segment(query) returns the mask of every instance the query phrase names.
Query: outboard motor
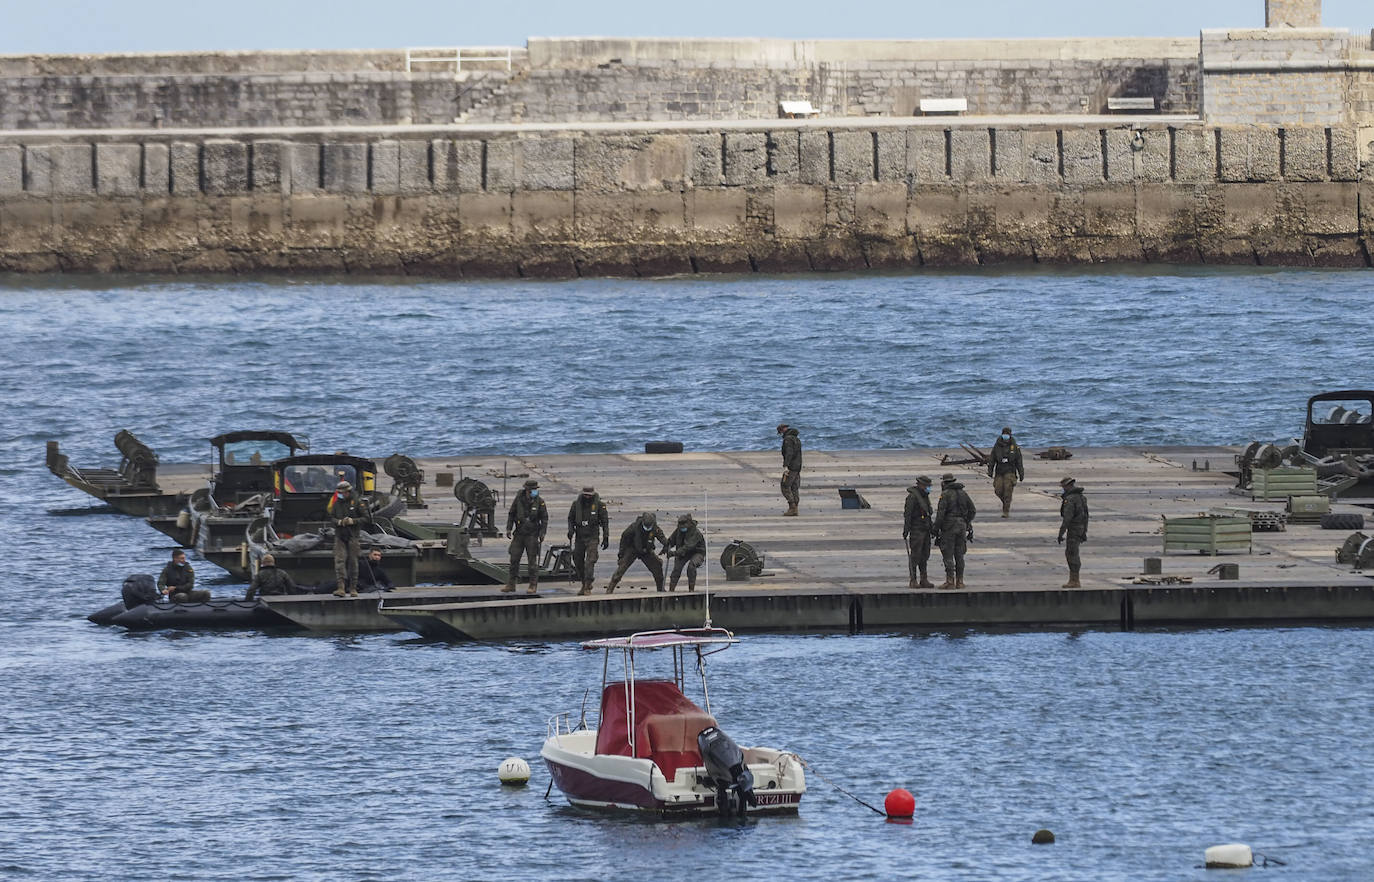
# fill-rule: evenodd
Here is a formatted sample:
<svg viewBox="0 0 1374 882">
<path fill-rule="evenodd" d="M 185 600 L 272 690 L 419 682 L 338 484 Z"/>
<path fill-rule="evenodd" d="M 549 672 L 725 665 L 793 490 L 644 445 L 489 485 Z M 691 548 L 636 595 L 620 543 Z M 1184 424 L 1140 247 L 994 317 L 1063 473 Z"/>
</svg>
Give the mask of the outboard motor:
<svg viewBox="0 0 1374 882">
<path fill-rule="evenodd" d="M 701 731 L 697 737 L 698 748 L 705 768 L 716 789 L 716 804 L 719 815 L 723 817 L 733 812 L 741 816 L 745 814 L 746 806 L 757 806 L 757 799 L 753 790 L 754 781 L 752 773 L 746 766 L 743 752 L 739 746 L 717 727 L 711 726 Z"/>
<path fill-rule="evenodd" d="M 146 603 L 156 603 L 160 598 L 155 579 L 151 574 L 131 574 L 125 578 L 122 588 L 122 596 L 125 607 L 130 610 Z"/>
</svg>

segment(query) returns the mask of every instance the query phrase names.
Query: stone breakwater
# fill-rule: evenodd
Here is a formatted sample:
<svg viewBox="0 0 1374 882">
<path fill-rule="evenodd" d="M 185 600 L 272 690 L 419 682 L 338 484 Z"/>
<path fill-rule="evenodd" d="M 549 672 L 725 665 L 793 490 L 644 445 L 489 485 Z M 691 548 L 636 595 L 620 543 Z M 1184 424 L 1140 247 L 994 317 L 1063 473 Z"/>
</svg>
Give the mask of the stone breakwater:
<svg viewBox="0 0 1374 882">
<path fill-rule="evenodd" d="M 1367 168 L 1374 128 L 1258 125 L 1216 127 L 1189 120 L 1080 118 L 1004 123 L 845 120 L 742 122 L 674 128 L 667 124 L 555 126 L 27 133 L 0 135 L 0 270 L 201 272 L 300 271 L 551 277 L 920 267 L 1006 262 L 1152 261 L 1368 265 L 1374 220 L 1374 184 Z"/>
</svg>

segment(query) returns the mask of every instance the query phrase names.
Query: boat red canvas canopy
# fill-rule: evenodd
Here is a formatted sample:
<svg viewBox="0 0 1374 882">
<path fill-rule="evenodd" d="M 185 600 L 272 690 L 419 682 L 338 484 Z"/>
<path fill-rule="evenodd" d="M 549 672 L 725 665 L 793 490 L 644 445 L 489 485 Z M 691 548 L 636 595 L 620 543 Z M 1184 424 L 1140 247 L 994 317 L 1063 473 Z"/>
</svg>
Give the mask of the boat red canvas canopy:
<svg viewBox="0 0 1374 882">
<path fill-rule="evenodd" d="M 642 632 L 622 637 L 614 637 L 585 641 L 581 644 L 583 648 L 601 650 L 620 649 L 624 650 L 649 649 L 657 649 L 718 644 L 731 644 L 739 642 L 731 632 L 722 628 L 700 628 Z"/>
</svg>

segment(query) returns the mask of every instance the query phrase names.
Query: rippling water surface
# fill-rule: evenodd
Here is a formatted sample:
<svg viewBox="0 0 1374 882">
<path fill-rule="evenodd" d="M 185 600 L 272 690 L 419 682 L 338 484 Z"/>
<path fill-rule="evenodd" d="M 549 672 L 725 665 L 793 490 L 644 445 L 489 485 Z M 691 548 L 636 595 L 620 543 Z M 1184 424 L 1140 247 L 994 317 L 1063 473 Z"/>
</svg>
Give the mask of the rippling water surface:
<svg viewBox="0 0 1374 882">
<path fill-rule="evenodd" d="M 97 511 L 43 468 L 43 441 L 58 439 L 75 464 L 113 464 L 112 433 L 129 427 L 170 462 L 205 458 L 207 436 L 242 426 L 304 431 L 319 449 L 435 454 L 634 450 L 651 438 L 681 439 L 690 449 L 773 447 L 779 418 L 799 426 L 813 449 L 986 444 L 1005 421 L 1030 445 L 1231 443 L 1292 436 L 1313 391 L 1371 387 L 1367 319 L 1374 275 L 1360 272 L 1156 270 L 501 284 L 7 279 L 0 296 L 0 520 L 10 572 L 0 587 L 0 667 L 7 690 L 0 715 L 0 876 L 17 878 L 352 879 L 685 877 L 1176 880 L 1217 876 L 1198 868 L 1206 845 L 1240 840 L 1289 863 L 1264 878 L 1368 880 L 1374 873 L 1372 633 L 1367 628 L 748 637 L 713 665 L 713 700 L 724 729 L 739 741 L 793 748 L 828 779 L 876 805 L 893 785 L 917 793 L 916 824 L 891 825 L 813 775 L 800 817 L 733 824 L 647 822 L 582 814 L 544 797 L 545 771 L 519 792 L 496 787 L 495 768 L 509 754 L 535 760 L 549 714 L 574 709 L 600 676 L 600 659 L 569 643 L 447 646 L 396 635 L 349 637 L 189 633 L 126 634 L 80 618 L 115 597 L 122 574 L 160 567 L 166 541 L 136 519 Z M 1056 846 L 1032 849 L 1029 834 L 1042 825 L 1059 834 Z M 200 563 L 218 593 L 242 590 Z"/>
</svg>

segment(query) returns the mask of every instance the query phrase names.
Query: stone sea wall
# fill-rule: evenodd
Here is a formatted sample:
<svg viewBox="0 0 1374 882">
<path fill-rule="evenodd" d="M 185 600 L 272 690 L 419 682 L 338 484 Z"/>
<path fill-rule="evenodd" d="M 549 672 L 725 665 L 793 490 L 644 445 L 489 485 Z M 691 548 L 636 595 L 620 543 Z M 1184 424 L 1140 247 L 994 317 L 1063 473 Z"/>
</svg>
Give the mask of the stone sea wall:
<svg viewBox="0 0 1374 882">
<path fill-rule="evenodd" d="M 613 275 L 894 268 L 1011 262 L 1155 261 L 1367 265 L 1374 222 L 1374 184 L 1367 170 L 1374 130 L 1335 126 L 1218 126 L 1102 121 L 1004 125 L 778 121 L 683 129 L 630 125 L 573 129 L 525 127 L 518 131 L 457 126 L 280 133 L 181 131 L 0 137 L 0 271 L 309 271 L 427 273 L 456 277 Z"/>
</svg>

